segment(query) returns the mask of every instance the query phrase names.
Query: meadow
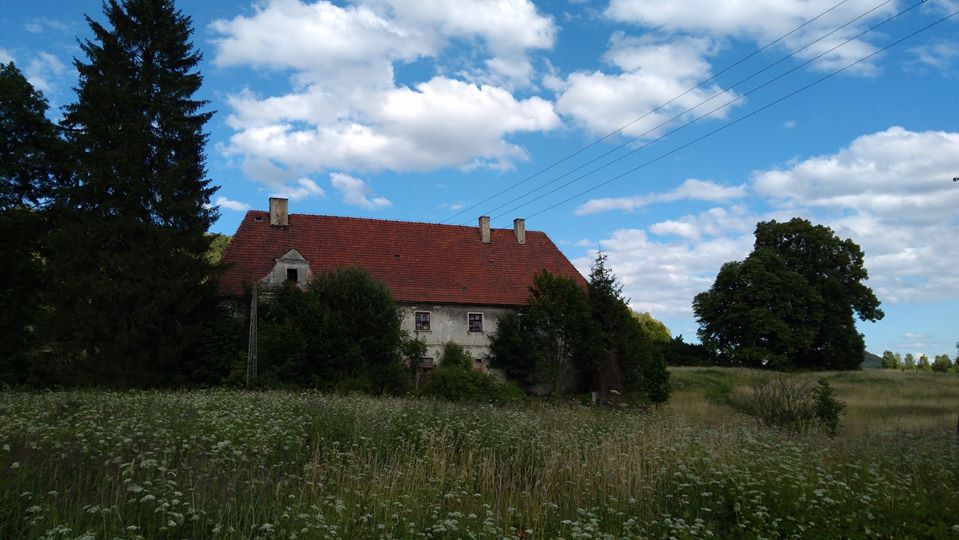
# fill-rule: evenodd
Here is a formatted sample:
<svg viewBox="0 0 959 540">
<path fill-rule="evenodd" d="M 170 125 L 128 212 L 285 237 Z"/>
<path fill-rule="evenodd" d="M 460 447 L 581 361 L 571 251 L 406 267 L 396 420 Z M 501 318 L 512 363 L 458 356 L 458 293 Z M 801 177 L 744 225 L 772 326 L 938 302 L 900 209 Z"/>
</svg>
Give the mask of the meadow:
<svg viewBox="0 0 959 540">
<path fill-rule="evenodd" d="M 629 407 L 587 407 L 574 402 L 530 402 L 502 407 L 448 404 L 428 400 L 335 395 L 312 392 L 246 392 L 222 390 L 171 392 L 0 392 L 0 538 L 517 538 L 959 538 L 959 449 L 956 445 L 959 381 L 958 375 L 878 371 L 793 375 L 789 377 L 828 378 L 848 408 L 836 438 L 816 430 L 799 435 L 762 427 L 729 406 L 724 398 L 748 392 L 750 383 L 770 374 L 738 369 L 672 368 L 674 395 L 665 407 L 647 410 Z"/>
</svg>

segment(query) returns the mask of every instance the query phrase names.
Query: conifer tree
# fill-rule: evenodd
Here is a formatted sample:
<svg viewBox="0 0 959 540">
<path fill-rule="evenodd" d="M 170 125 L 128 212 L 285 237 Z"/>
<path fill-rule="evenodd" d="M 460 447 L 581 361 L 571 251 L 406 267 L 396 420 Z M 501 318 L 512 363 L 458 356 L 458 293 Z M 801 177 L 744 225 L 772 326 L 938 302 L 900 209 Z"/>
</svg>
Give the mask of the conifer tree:
<svg viewBox="0 0 959 540">
<path fill-rule="evenodd" d="M 196 70 L 201 57 L 190 41 L 192 20 L 177 10 L 171 0 L 108 0 L 104 5 L 105 25 L 86 17 L 95 37 L 80 44 L 86 60 L 74 60 L 79 74 L 76 103 L 68 106 L 64 121 L 74 174 L 71 184 L 57 200 L 57 230 L 52 239 L 50 274 L 57 304 L 51 326 L 63 353 L 73 360 L 79 374 L 99 385 L 153 385 L 168 382 L 199 338 L 199 311 L 211 296 L 210 264 L 205 256 L 211 240 L 205 233 L 218 214 L 208 204 L 215 189 L 205 177 L 204 148 L 207 137 L 203 126 L 212 114 L 202 110 L 207 103 L 193 98 L 203 80 Z"/>
<path fill-rule="evenodd" d="M 11 61 L 6 65 L 0 64 L 0 258 L 4 265 L 4 285 L 0 291 L 0 382 L 21 383 L 25 381 L 30 370 L 28 364 L 36 348 L 40 298 L 43 290 L 43 280 L 39 278 L 43 268 L 44 244 L 48 223 L 42 206 L 52 195 L 62 141 L 58 137 L 57 127 L 45 116 L 49 106 L 41 93 L 33 87 Z"/>
</svg>

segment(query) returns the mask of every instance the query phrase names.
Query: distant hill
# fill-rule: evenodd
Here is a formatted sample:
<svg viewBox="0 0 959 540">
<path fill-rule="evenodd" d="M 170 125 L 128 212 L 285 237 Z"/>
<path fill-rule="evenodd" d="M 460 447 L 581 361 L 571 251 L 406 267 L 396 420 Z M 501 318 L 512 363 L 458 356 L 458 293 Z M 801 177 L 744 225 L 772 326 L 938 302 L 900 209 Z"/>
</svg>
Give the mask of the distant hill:
<svg viewBox="0 0 959 540">
<path fill-rule="evenodd" d="M 882 360 L 881 356 L 876 355 L 865 350 L 864 356 L 864 360 L 862 364 L 862 368 L 873 368 L 878 369 L 882 367 Z"/>
</svg>

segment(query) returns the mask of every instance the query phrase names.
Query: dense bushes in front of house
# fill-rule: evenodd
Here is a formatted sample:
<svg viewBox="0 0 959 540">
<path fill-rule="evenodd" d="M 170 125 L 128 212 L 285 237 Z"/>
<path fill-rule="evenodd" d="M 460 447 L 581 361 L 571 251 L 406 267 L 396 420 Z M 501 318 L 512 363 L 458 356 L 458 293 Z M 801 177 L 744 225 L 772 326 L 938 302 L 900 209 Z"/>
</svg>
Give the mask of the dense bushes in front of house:
<svg viewBox="0 0 959 540">
<path fill-rule="evenodd" d="M 273 291 L 261 302 L 259 312 L 258 383 L 265 386 L 306 386 L 324 389 L 354 390 L 376 394 L 398 394 L 408 390 L 409 376 L 401 361 L 400 353 L 404 340 L 399 309 L 386 286 L 361 269 L 353 268 L 340 268 L 314 276 L 304 291 L 291 283 Z M 246 372 L 244 366 L 237 365 L 233 377 L 240 380 Z"/>
<path fill-rule="evenodd" d="M 500 381 L 492 376 L 472 368 L 472 361 L 463 348 L 455 343 L 446 343 L 439 365 L 429 376 L 420 391 L 420 395 L 458 402 L 468 401 L 477 402 L 504 403 L 522 399 L 524 393 L 514 384 Z"/>
<path fill-rule="evenodd" d="M 593 266 L 586 292 L 572 280 L 543 271 L 534 278 L 527 307 L 522 312 L 502 318 L 491 345 L 492 364 L 532 393 L 553 395 L 586 393 L 596 391 L 606 400 L 620 395 L 634 401 L 665 402 L 669 396 L 669 376 L 662 352 L 655 337 L 630 308 L 615 277 L 605 264 L 605 255 L 600 253 Z"/>
</svg>

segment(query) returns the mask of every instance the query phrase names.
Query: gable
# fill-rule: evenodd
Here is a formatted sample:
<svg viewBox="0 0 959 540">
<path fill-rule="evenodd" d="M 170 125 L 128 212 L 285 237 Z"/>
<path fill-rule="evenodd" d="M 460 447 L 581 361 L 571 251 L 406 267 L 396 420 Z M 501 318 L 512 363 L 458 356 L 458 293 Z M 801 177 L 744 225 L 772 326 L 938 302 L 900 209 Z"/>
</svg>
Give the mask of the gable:
<svg viewBox="0 0 959 540">
<path fill-rule="evenodd" d="M 223 258 L 228 267 L 220 279 L 220 291 L 225 294 L 241 294 L 245 283 L 261 280 L 272 272 L 278 260 L 291 256 L 291 250 L 295 250 L 295 258 L 306 260 L 313 274 L 328 271 L 340 266 L 353 266 L 363 268 L 388 286 L 396 300 L 404 302 L 451 303 L 485 305 L 525 305 L 534 274 L 544 269 L 555 274 L 572 278 L 585 287 L 585 280 L 545 234 L 537 231 L 527 231 L 525 244 L 518 244 L 512 229 L 492 229 L 489 243 L 481 242 L 479 230 L 473 227 L 301 214 L 290 214 L 288 226 L 271 226 L 268 212 L 249 211 L 240 225 Z"/>
</svg>

